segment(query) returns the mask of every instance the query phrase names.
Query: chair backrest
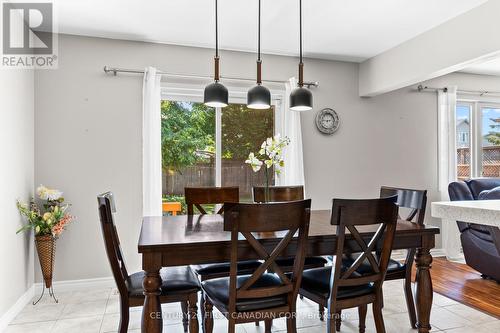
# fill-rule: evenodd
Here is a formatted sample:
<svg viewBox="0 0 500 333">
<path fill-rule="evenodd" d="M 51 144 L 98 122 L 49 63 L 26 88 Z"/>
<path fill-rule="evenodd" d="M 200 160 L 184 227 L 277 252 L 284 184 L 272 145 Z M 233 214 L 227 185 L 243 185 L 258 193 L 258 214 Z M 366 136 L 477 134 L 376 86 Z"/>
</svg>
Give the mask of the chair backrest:
<svg viewBox="0 0 500 333">
<path fill-rule="evenodd" d="M 200 205 L 207 204 L 223 204 L 226 202 L 239 202 L 239 187 L 187 187 L 185 189 L 185 199 L 188 211 L 188 215 L 194 215 L 194 206 L 199 210 L 200 214 L 207 214 L 206 210 Z M 224 205 L 215 213 L 220 214 L 224 211 Z"/>
<path fill-rule="evenodd" d="M 424 222 L 427 200 L 427 190 L 420 190 L 401 188 L 382 186 L 380 190 L 380 197 L 382 198 L 397 195 L 397 206 L 412 209 L 407 217 L 401 218 L 407 221 L 413 221 L 422 226 Z"/>
<path fill-rule="evenodd" d="M 269 189 L 269 197 L 268 202 L 282 202 L 302 200 L 304 199 L 304 186 L 270 186 Z M 253 202 L 266 202 L 266 187 L 260 186 L 253 186 Z"/>
<path fill-rule="evenodd" d="M 311 200 L 275 203 L 227 203 L 224 218 L 224 230 L 231 232 L 230 290 L 229 311 L 234 312 L 237 299 L 252 298 L 262 298 L 280 295 L 286 295 L 290 304 L 294 304 L 300 287 L 305 257 L 309 227 Z M 245 239 L 263 262 L 241 286 L 236 286 L 238 254 L 239 232 L 243 235 Z M 292 274 L 290 278 L 285 275 L 275 261 L 288 246 L 297 232 L 297 245 L 294 249 L 295 256 Z M 256 239 L 252 233 L 276 233 L 283 236 L 276 247 L 270 252 Z M 254 285 L 265 272 L 271 268 L 281 279 L 282 285 L 274 287 L 258 287 Z"/>
<path fill-rule="evenodd" d="M 113 195 L 110 191 L 102 194 L 98 195 L 98 207 L 101 225 L 104 241 L 104 243 L 107 255 L 117 287 L 122 296 L 128 292 L 126 281 L 129 277 L 121 248 L 119 239 L 113 215 L 116 211 Z"/>
<path fill-rule="evenodd" d="M 331 291 L 334 300 L 337 296 L 338 288 L 344 286 L 359 286 L 374 283 L 380 288 L 387 272 L 388 264 L 392 249 L 398 215 L 397 196 L 384 198 L 360 200 L 334 199 L 332 209 L 331 224 L 337 226 L 337 243 L 336 258 L 334 266 Z M 345 252 L 358 252 L 362 254 L 348 267 L 343 267 L 342 257 Z M 363 236 L 357 226 L 380 225 L 372 237 Z M 372 271 L 364 274 L 360 277 L 356 271 L 362 263 L 368 261 Z M 374 253 L 381 244 L 380 255 L 375 257 Z"/>
</svg>

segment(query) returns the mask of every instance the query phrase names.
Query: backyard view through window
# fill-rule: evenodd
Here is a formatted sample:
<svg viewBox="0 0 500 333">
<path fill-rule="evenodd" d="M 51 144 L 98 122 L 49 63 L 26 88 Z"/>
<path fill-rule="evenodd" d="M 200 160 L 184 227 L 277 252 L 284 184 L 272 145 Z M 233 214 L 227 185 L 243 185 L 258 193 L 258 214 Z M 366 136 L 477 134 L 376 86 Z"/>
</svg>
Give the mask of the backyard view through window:
<svg viewBox="0 0 500 333">
<path fill-rule="evenodd" d="M 500 177 L 500 107 L 479 103 L 474 104 L 458 103 L 456 110 L 456 129 L 457 151 L 457 174 L 459 179 L 467 179 L 471 177 Z M 474 134 L 473 128 L 477 128 L 476 134 Z"/>
<path fill-rule="evenodd" d="M 186 210 L 184 199 L 184 187 L 223 186 L 238 186 L 240 190 L 240 201 L 252 201 L 252 186 L 264 185 L 265 181 L 264 169 L 255 174 L 245 162 L 250 152 L 257 152 L 262 142 L 274 134 L 274 108 L 263 110 L 255 110 L 249 109 L 243 104 L 232 104 L 222 109 L 216 109 L 208 107 L 201 103 L 171 101 L 165 100 L 161 102 L 162 162 L 162 192 L 164 202 L 174 202 L 168 208 L 174 207 L 180 203 L 181 210 L 176 214 L 185 214 Z"/>
</svg>

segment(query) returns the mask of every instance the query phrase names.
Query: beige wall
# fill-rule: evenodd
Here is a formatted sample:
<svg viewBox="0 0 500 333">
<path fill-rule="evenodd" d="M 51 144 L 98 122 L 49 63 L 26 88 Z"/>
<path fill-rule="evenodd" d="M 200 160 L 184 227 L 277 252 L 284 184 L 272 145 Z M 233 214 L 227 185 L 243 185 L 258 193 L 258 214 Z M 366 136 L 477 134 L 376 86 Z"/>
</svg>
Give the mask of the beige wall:
<svg viewBox="0 0 500 333">
<path fill-rule="evenodd" d="M 28 201 L 33 194 L 34 164 L 34 73 L 30 70 L 15 69 L 5 70 L 0 70 L 0 150 L 1 154 L 0 171 L 0 205 L 1 209 L 0 256 L 0 319 L 33 284 L 33 239 L 32 235 L 22 234 L 16 235 L 16 231 L 21 227 L 23 223 L 15 205 L 16 199 Z"/>
<path fill-rule="evenodd" d="M 142 76 L 121 74 L 116 77 L 105 75 L 102 70 L 104 65 L 132 68 L 151 66 L 177 73 L 211 74 L 213 54 L 211 50 L 104 39 L 69 36 L 61 36 L 59 47 L 59 69 L 54 71 L 38 71 L 35 78 L 36 96 L 36 125 L 35 182 L 62 189 L 68 201 L 73 204 L 72 211 L 78 218 L 59 241 L 56 263 L 56 280 L 65 280 L 104 277 L 111 275 L 105 254 L 97 215 L 96 194 L 109 190 L 115 191 L 118 211 L 117 221 L 123 249 L 131 271 L 140 268 L 140 258 L 137 253 L 137 243 L 141 220 L 141 128 Z M 358 97 L 358 65 L 353 63 L 312 60 L 308 59 L 305 66 L 307 79 L 320 81 L 320 87 L 314 89 L 315 110 L 302 116 L 306 188 L 315 208 L 329 208 L 332 197 L 377 197 L 380 185 L 404 186 L 429 189 L 430 201 L 437 198 L 437 105 L 435 93 L 415 93 L 407 88 L 370 99 Z M 252 78 L 255 74 L 255 54 L 223 52 L 221 57 L 222 75 Z M 297 63 L 295 58 L 265 55 L 263 59 L 264 79 L 285 80 L 296 73 Z M 338 111 L 341 121 L 340 131 L 330 137 L 321 135 L 314 127 L 315 112 L 324 107 L 331 107 Z M 53 157 L 54 149 L 61 153 Z M 458 81 L 466 75 L 457 75 Z"/>
</svg>

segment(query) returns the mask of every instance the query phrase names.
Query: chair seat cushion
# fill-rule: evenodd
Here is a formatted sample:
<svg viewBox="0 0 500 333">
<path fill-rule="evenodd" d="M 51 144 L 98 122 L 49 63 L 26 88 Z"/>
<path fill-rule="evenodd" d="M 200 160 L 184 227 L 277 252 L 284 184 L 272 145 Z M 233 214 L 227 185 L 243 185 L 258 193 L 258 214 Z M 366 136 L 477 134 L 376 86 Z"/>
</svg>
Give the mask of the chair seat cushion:
<svg viewBox="0 0 500 333">
<path fill-rule="evenodd" d="M 390 259 L 388 265 L 387 273 L 401 272 L 406 270 L 406 266 L 398 261 Z M 374 273 L 368 259 L 365 259 L 362 264 L 358 267 L 356 271 L 362 275 L 365 274 Z M 357 258 L 360 255 L 358 254 L 343 255 L 343 265 L 344 269 L 348 269 L 351 265 Z M 378 256 L 376 256 L 376 259 L 379 260 Z"/>
<path fill-rule="evenodd" d="M 332 268 L 333 267 L 329 266 L 327 267 L 315 268 L 304 271 L 302 279 L 301 288 L 306 291 L 323 297 L 328 298 L 330 294 L 330 283 Z M 366 284 L 366 285 L 347 287 L 339 287 L 337 297 L 337 299 L 342 299 L 361 296 L 371 293 L 374 289 L 373 284 Z"/>
<path fill-rule="evenodd" d="M 304 267 L 311 266 L 324 266 L 326 265 L 328 261 L 324 258 L 320 256 L 315 256 L 311 257 L 306 257 L 304 263 Z M 281 267 L 289 267 L 294 265 L 294 262 L 295 258 L 280 258 L 275 261 L 276 264 Z"/>
<path fill-rule="evenodd" d="M 478 196 L 478 200 L 496 200 L 500 199 L 500 186 L 488 190 L 484 190 L 480 192 Z"/>
<path fill-rule="evenodd" d="M 224 309 L 228 309 L 229 299 L 229 277 L 224 277 L 201 282 L 203 290 L 214 304 L 220 306 Z M 262 298 L 237 299 L 236 304 L 236 311 L 241 312 L 271 308 L 286 305 L 287 303 L 287 299 L 286 295 L 281 295 Z M 277 275 L 269 273 L 264 273 L 249 289 L 277 286 L 282 285 L 282 281 Z M 239 288 L 252 275 L 243 275 L 237 277 L 237 288 Z"/>
<path fill-rule="evenodd" d="M 160 273 L 162 280 L 161 290 L 163 295 L 170 294 L 168 295 L 176 294 L 196 292 L 200 290 L 200 284 L 198 279 L 190 267 L 184 266 L 177 267 L 161 268 Z M 142 284 L 145 272 L 141 271 L 130 275 L 126 282 L 128 287 L 130 296 L 143 297 L 143 288 Z"/>
<path fill-rule="evenodd" d="M 199 275 L 204 275 L 219 274 L 225 273 L 229 274 L 230 268 L 230 264 L 228 261 L 223 263 L 210 264 L 196 265 L 192 265 L 193 270 Z M 244 261 L 238 262 L 238 273 L 243 274 L 250 274 L 261 265 L 261 262 L 257 260 L 251 260 L 249 261 Z"/>
</svg>

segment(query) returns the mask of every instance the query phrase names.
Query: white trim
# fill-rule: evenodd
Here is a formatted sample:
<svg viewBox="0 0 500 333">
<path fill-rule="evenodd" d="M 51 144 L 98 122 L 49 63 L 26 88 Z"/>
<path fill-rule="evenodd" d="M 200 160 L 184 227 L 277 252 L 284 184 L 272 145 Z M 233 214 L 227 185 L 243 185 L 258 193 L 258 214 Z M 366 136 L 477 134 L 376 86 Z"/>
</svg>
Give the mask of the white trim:
<svg viewBox="0 0 500 333">
<path fill-rule="evenodd" d="M 4 314 L 0 318 L 0 332 L 3 332 L 12 321 L 24 308 L 33 298 L 35 294 L 35 288 L 33 284 Z"/>
<path fill-rule="evenodd" d="M 71 280 L 57 281 L 53 282 L 53 285 L 56 297 L 58 293 L 73 291 L 78 290 L 90 290 L 94 289 L 115 288 L 116 284 L 113 277 L 108 277 L 104 278 L 97 278 L 89 279 Z M 34 286 L 36 292 L 40 292 L 42 287 L 42 283 L 35 283 Z"/>
<path fill-rule="evenodd" d="M 436 257 L 446 257 L 446 253 L 444 249 L 442 248 L 433 248 L 435 249 L 431 249 L 430 252 L 431 256 L 435 258 Z"/>
</svg>

